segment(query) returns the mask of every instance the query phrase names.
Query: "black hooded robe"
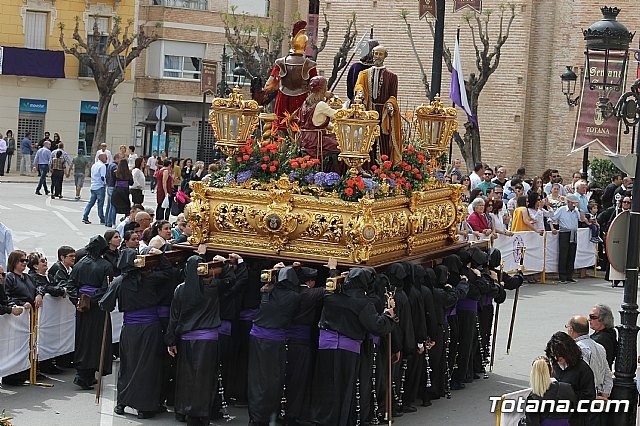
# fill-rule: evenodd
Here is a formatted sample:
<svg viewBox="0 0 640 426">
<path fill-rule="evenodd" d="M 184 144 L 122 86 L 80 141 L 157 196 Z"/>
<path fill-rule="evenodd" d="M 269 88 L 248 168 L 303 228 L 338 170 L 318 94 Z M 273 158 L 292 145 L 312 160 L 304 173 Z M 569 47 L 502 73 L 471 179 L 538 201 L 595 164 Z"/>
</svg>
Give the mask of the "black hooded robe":
<svg viewBox="0 0 640 426">
<path fill-rule="evenodd" d="M 193 424 L 208 424 L 214 398 L 217 391 L 218 375 L 218 329 L 220 325 L 218 289 L 231 284 L 224 276 L 209 278 L 203 278 L 197 275 L 197 265 L 205 260 L 196 254 L 187 259 L 185 270 L 185 282 L 177 287 L 171 305 L 170 319 L 165 336 L 165 345 L 177 347 L 177 354 L 175 412 L 187 417 L 187 421 Z"/>
<path fill-rule="evenodd" d="M 265 288 L 261 295 L 260 309 L 254 321 L 250 337 L 248 380 L 248 408 L 250 420 L 257 425 L 266 425 L 276 416 L 279 410 L 285 382 L 286 370 L 286 352 L 285 347 L 286 331 L 299 306 L 300 297 L 298 293 L 298 279 L 293 267 L 287 267 L 280 270 L 278 274 L 277 283 L 271 288 Z"/>
<path fill-rule="evenodd" d="M 118 264 L 122 274 L 114 280 L 114 285 L 119 285 L 118 298 L 118 306 L 124 317 L 120 340 L 120 366 L 117 383 L 117 405 L 133 407 L 140 412 L 152 412 L 157 409 L 162 386 L 162 375 L 158 374 L 161 369 L 161 360 L 165 350 L 161 326 L 157 312 L 158 289 L 168 277 L 161 271 L 153 271 L 144 275 L 133 266 L 137 253 L 134 249 L 126 249 L 121 252 Z"/>
<path fill-rule="evenodd" d="M 91 239 L 86 249 L 89 254 L 76 263 L 66 284 L 67 292 L 71 302 L 76 305 L 82 293 L 91 297 L 90 309 L 85 312 L 76 312 L 75 342 L 74 365 L 77 371 L 74 383 L 84 388 L 92 387 L 96 383 L 95 372 L 99 370 L 103 331 L 107 320 L 105 342 L 112 342 L 111 317 L 99 308 L 98 302 L 108 287 L 108 277 L 113 277 L 113 269 L 111 264 L 100 256 L 108 249 L 107 243 L 102 236 L 96 236 Z M 112 345 L 106 344 L 105 348 L 103 368 L 102 372 L 103 376 L 111 374 L 112 368 Z"/>
<path fill-rule="evenodd" d="M 299 287 L 300 301 L 298 309 L 287 332 L 286 395 L 285 417 L 289 423 L 294 424 L 299 419 L 307 419 L 309 415 L 310 391 L 313 375 L 313 366 L 314 354 L 317 350 L 317 339 L 318 335 L 317 326 L 320 314 L 324 292 L 324 288 L 320 287 L 309 288 L 305 283 L 307 279 L 315 279 L 318 271 L 305 267 L 300 267 L 296 270 L 301 283 Z M 315 343 L 311 340 L 315 338 Z"/>
<path fill-rule="evenodd" d="M 319 325 L 321 330 L 312 394 L 313 405 L 311 415 L 313 424 L 327 426 L 343 426 L 355 424 L 354 414 L 363 422 L 367 413 L 354 413 L 356 394 L 356 379 L 358 375 L 360 345 L 367 336 L 367 332 L 380 336 L 390 333 L 394 325 L 393 319 L 384 314 L 378 314 L 372 300 L 365 294 L 365 290 L 373 280 L 373 271 L 363 268 L 352 268 L 345 280 L 343 292 L 339 293 L 325 292 L 322 313 Z"/>
</svg>

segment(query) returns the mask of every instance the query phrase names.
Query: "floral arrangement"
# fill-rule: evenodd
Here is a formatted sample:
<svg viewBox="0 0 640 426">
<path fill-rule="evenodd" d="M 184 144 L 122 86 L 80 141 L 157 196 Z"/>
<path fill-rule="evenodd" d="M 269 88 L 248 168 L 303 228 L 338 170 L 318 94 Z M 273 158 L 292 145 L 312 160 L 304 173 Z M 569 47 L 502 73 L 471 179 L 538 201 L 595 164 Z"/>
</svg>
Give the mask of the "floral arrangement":
<svg viewBox="0 0 640 426">
<path fill-rule="evenodd" d="M 394 165 L 385 154 L 381 156 L 381 165 L 371 165 L 371 175 L 353 176 L 349 174 L 342 176 L 334 172 L 324 172 L 320 170 L 320 160 L 309 156 L 301 156 L 294 127 L 295 123 L 285 121 L 291 117 L 283 119 L 283 124 L 287 124 L 288 134 L 283 137 L 273 132 L 271 140 L 265 141 L 247 140 L 246 144 L 240 148 L 238 154 L 230 159 L 228 170 L 222 171 L 211 178 L 211 185 L 218 187 L 237 185 L 251 189 L 260 189 L 284 175 L 288 176 L 289 181 L 296 184 L 302 193 L 314 195 L 335 195 L 346 201 L 356 201 L 366 196 L 378 198 L 400 195 L 410 196 L 412 192 L 422 190 L 425 183 L 434 179 L 444 182 L 444 175 L 437 171 L 440 167 L 436 159 L 428 161 L 426 155 L 420 151 L 415 142 L 410 142 L 405 145 L 401 162 Z"/>
<path fill-rule="evenodd" d="M 4 409 L 0 415 L 0 426 L 12 426 L 12 421 L 11 423 L 12 417 L 5 416 L 5 411 Z"/>
</svg>

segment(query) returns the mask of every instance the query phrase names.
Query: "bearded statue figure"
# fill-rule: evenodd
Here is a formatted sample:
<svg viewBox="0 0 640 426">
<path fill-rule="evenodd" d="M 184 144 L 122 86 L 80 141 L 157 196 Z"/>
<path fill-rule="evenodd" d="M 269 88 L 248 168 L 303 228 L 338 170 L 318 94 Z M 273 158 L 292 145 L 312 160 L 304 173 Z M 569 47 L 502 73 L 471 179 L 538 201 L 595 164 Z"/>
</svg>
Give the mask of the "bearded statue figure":
<svg viewBox="0 0 640 426">
<path fill-rule="evenodd" d="M 308 41 L 305 21 L 297 21 L 293 27 L 290 44 L 291 48 L 288 55 L 276 60 L 270 76 L 265 85 L 265 91 L 278 90 L 275 103 L 274 112 L 280 120 L 285 117 L 285 113 L 292 114 L 303 104 L 309 92 L 309 80 L 317 75 L 316 64 L 313 60 L 303 57 Z"/>
<path fill-rule="evenodd" d="M 374 110 L 379 112 L 381 133 L 372 151 L 373 156 L 378 150 L 380 155 L 387 155 L 392 162 L 396 164 L 402 161 L 402 145 L 401 118 L 397 100 L 398 80 L 397 75 L 386 69 L 383 63 L 387 56 L 387 49 L 380 45 L 373 49 L 373 66 L 360 72 L 354 88 L 356 98 L 361 100 L 367 110 Z M 374 156 L 371 160 L 376 160 Z"/>
<path fill-rule="evenodd" d="M 327 91 L 327 79 L 322 76 L 317 76 L 310 79 L 310 93 L 302 106 L 299 114 L 300 134 L 300 141 L 302 149 L 309 155 L 320 160 L 324 172 L 337 171 L 337 155 L 340 151 L 337 142 L 335 134 L 331 132 L 331 125 L 330 120 L 335 116 L 335 110 L 330 107 L 326 101 Z"/>
</svg>

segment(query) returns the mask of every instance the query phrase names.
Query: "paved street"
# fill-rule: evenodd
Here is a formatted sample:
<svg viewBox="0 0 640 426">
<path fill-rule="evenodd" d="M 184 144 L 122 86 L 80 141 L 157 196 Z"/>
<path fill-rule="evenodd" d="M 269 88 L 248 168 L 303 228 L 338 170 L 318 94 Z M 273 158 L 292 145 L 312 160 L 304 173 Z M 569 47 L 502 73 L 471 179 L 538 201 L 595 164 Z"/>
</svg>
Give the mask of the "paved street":
<svg viewBox="0 0 640 426">
<path fill-rule="evenodd" d="M 609 284 L 597 279 L 584 279 L 573 285 L 525 285 L 521 291 L 511 355 L 506 355 L 505 350 L 512 304 L 513 292 L 502 306 L 499 324 L 496 365 L 488 380 L 479 379 L 464 390 L 454 392 L 451 400 L 442 399 L 434 402 L 432 407 L 419 409 L 417 413 L 404 415 L 396 424 L 401 425 L 491 425 L 496 423 L 489 409 L 489 396 L 499 395 L 528 386 L 529 368 L 534 357 L 542 353 L 547 340 L 553 332 L 564 329 L 564 325 L 571 314 L 586 314 L 594 303 L 606 303 L 617 312 L 622 298 L 622 287 L 612 289 Z M 16 247 L 29 251 L 42 250 L 51 259 L 55 258 L 56 248 L 63 243 L 78 248 L 85 244 L 90 236 L 104 232 L 106 228 L 98 224 L 95 209 L 90 218 L 94 225 L 84 225 L 80 218 L 89 192 L 87 187 L 83 190 L 83 201 L 77 202 L 68 199 L 56 200 L 34 194 L 35 183 L 8 183 L 6 178 L 0 184 L 0 220 L 13 230 Z M 164 414 L 153 420 L 139 421 L 132 415 L 122 417 L 113 415 L 116 375 L 107 376 L 104 388 L 104 397 L 100 406 L 95 405 L 93 393 L 79 390 L 72 383 L 72 372 L 68 369 L 66 374 L 52 377 L 53 388 L 27 387 L 0 387 L 0 411 L 4 408 L 13 416 L 15 425 L 67 425 L 72 422 L 82 425 L 133 425 L 146 423 L 155 425 L 176 424 L 171 414 Z M 227 424 L 247 424 L 246 409 L 230 409 L 237 418 Z M 73 195 L 72 187 L 65 184 L 64 194 Z M 147 190 L 146 199 L 151 196 Z"/>
</svg>

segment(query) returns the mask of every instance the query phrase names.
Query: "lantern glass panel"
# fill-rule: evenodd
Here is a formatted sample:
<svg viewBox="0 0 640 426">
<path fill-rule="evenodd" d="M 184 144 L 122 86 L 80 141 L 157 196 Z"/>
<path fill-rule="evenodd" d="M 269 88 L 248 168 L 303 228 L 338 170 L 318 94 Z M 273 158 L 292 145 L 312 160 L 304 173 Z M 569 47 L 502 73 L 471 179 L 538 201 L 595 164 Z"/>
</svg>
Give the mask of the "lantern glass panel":
<svg viewBox="0 0 640 426">
<path fill-rule="evenodd" d="M 229 113 L 229 129 L 230 133 L 229 136 L 229 140 L 236 140 L 238 139 L 239 131 L 239 118 L 238 114 L 231 113 L 230 115 Z"/>
<path fill-rule="evenodd" d="M 587 49 L 586 53 L 587 59 L 588 77 L 591 89 L 612 89 L 619 91 L 623 84 L 626 69 L 627 55 L 627 51 L 617 50 L 611 50 Z"/>
<path fill-rule="evenodd" d="M 217 121 L 218 129 L 218 139 L 222 139 L 226 141 L 228 132 L 227 118 L 227 114 L 218 111 L 216 121 Z"/>
</svg>

